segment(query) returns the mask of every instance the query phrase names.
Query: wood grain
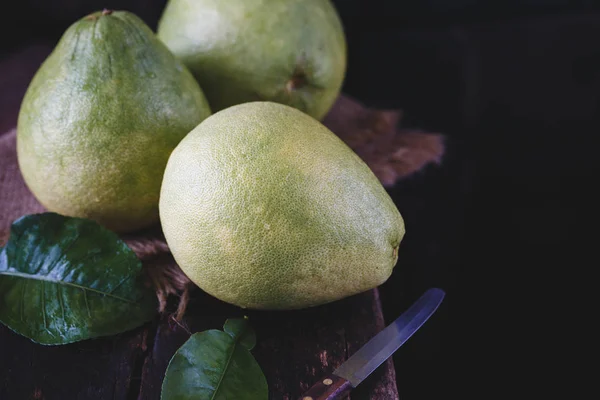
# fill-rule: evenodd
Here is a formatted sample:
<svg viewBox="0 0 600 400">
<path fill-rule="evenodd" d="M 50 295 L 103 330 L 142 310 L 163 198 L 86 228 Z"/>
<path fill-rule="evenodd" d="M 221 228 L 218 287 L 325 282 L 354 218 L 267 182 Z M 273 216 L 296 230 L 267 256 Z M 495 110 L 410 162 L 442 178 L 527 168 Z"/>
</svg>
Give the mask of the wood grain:
<svg viewBox="0 0 600 400">
<path fill-rule="evenodd" d="M 0 325 L 0 399 L 5 400 L 102 399 L 126 400 L 138 392 L 140 383 L 135 371 L 137 366 L 145 360 L 146 338 L 150 329 L 145 327 L 116 336 L 61 346 L 44 346 L 36 344 Z"/>
<path fill-rule="evenodd" d="M 262 311 L 244 310 L 221 302 L 198 290 L 191 299 L 187 314 L 180 323 L 171 318 L 165 318 L 158 328 L 151 353 L 144 364 L 141 398 L 149 400 L 159 400 L 161 380 L 173 354 L 193 333 L 209 329 L 221 329 L 227 318 L 248 316 L 250 324 L 257 333 L 257 345 L 252 352 L 263 370 L 269 386 L 271 399 L 295 400 L 316 382 L 328 375 L 367 341 L 384 327 L 378 291 L 374 289 L 333 303 L 308 309 L 287 311 Z M 398 398 L 393 364 L 390 358 L 350 394 L 350 399 L 393 400 Z"/>
</svg>

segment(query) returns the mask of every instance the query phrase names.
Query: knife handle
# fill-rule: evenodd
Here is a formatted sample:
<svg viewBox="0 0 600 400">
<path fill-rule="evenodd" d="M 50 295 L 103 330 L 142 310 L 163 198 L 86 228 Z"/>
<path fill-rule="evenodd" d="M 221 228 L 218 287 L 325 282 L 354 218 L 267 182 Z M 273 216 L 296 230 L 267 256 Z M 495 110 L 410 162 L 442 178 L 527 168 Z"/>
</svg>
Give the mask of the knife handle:
<svg viewBox="0 0 600 400">
<path fill-rule="evenodd" d="M 349 393 L 352 388 L 351 383 L 347 380 L 334 374 L 332 374 L 316 383 L 303 394 L 298 400 L 341 400 Z"/>
</svg>

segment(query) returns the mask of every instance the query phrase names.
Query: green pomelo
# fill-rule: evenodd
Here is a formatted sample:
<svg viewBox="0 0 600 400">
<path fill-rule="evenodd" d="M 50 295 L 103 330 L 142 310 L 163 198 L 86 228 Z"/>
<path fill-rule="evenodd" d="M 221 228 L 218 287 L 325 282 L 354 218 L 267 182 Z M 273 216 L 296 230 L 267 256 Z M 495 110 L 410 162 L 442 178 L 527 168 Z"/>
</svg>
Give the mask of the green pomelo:
<svg viewBox="0 0 600 400">
<path fill-rule="evenodd" d="M 169 0 L 159 22 L 157 33 L 159 38 L 188 66 L 205 92 L 214 112 L 241 103 L 255 101 L 272 101 L 292 106 L 318 119 L 324 117 L 339 94 L 346 71 L 346 41 L 341 22 L 336 10 L 329 0 Z"/>
<path fill-rule="evenodd" d="M 17 131 L 18 162 L 26 184 L 37 199 L 49 210 L 65 215 L 90 218 L 115 231 L 134 230 L 158 222 L 158 201 L 163 173 L 170 153 L 184 136 L 210 114 L 208 103 L 198 84 L 187 69 L 137 16 L 125 11 L 95 13 L 81 19 L 68 28 L 53 51 L 38 70 L 28 88 L 20 109 Z"/>
<path fill-rule="evenodd" d="M 204 291 L 222 300 L 245 308 L 266 309 L 292 309 L 313 306 L 333 301 L 376 287 L 388 279 L 397 261 L 398 247 L 405 233 L 404 222 L 396 206 L 372 171 L 347 145 L 318 121 L 291 107 L 271 102 L 250 102 L 223 110 L 206 119 L 183 139 L 169 158 L 161 188 L 160 215 L 163 230 L 172 253 L 185 274 Z"/>
</svg>

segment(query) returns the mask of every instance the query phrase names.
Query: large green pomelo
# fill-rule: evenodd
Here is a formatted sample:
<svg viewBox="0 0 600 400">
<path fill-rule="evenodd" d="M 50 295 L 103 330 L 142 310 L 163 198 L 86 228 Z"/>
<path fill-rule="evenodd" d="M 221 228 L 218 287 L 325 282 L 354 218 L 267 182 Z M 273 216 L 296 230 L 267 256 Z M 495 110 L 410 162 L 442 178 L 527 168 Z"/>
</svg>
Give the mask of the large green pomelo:
<svg viewBox="0 0 600 400">
<path fill-rule="evenodd" d="M 318 121 L 291 107 L 270 102 L 252 102 L 230 107 L 209 117 L 184 138 L 169 158 L 161 188 L 160 215 L 163 230 L 172 253 L 185 274 L 202 289 L 221 300 L 243 307 L 262 309 L 294 309 L 326 303 L 376 287 L 388 279 L 397 261 L 398 247 L 405 233 L 404 222 L 394 203 L 369 167 L 341 140 Z"/>
<path fill-rule="evenodd" d="M 28 88 L 20 109 L 17 131 L 18 162 L 26 184 L 38 200 L 49 210 L 67 215 L 94 219 L 108 228 L 118 231 L 134 230 L 158 222 L 158 200 L 163 173 L 170 153 L 187 133 L 211 113 L 202 91 L 190 72 L 157 38 L 141 19 L 126 11 L 106 11 L 92 14 L 79 20 L 68 28 L 53 51 L 38 70 Z"/>
<path fill-rule="evenodd" d="M 330 109 L 341 89 L 346 69 L 346 41 L 341 22 L 335 9 L 329 0 L 169 0 L 160 19 L 157 32 L 158 36 L 190 69 L 205 92 L 214 112 L 236 104 L 253 101 L 267 100 L 295 107 L 320 120 Z"/>
</svg>

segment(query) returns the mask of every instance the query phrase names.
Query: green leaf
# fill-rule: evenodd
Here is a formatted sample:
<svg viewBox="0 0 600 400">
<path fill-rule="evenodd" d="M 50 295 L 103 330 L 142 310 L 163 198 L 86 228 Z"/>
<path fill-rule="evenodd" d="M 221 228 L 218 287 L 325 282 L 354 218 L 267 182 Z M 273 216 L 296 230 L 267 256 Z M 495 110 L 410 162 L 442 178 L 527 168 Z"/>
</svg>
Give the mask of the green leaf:
<svg viewBox="0 0 600 400">
<path fill-rule="evenodd" d="M 255 345 L 256 337 L 245 318 L 225 321 L 224 331 L 210 330 L 194 334 L 179 348 L 170 361 L 162 387 L 161 400 L 266 400 L 268 396 L 268 389 L 266 380 L 259 365 L 249 351 Z"/>
<path fill-rule="evenodd" d="M 225 321 L 224 327 L 224 331 L 229 334 L 232 338 L 236 339 L 237 337 L 238 342 L 248 350 L 252 350 L 256 343 L 256 334 L 249 326 L 246 318 L 242 319 L 229 319 Z"/>
<path fill-rule="evenodd" d="M 64 344 L 101 336 L 112 335 L 132 329 L 151 319 L 156 314 L 156 299 L 151 290 L 141 282 L 141 262 L 127 245 L 114 233 L 87 219 L 65 217 L 54 213 L 43 213 L 21 217 L 12 224 L 9 241 L 0 253 L 0 321 L 14 331 L 40 344 L 51 345 Z"/>
</svg>

